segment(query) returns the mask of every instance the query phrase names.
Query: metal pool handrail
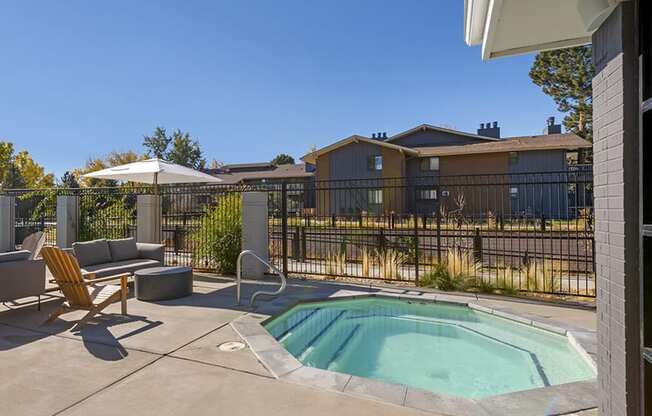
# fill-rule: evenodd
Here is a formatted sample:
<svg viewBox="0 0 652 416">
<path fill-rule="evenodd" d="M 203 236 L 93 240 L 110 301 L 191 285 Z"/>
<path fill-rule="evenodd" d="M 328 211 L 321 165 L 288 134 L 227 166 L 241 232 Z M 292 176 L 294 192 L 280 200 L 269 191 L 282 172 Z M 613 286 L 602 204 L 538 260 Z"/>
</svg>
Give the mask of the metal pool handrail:
<svg viewBox="0 0 652 416">
<path fill-rule="evenodd" d="M 237 262 L 236 287 L 236 301 L 237 305 L 240 305 L 241 293 L 241 266 L 242 260 L 246 255 L 250 255 L 268 267 L 278 275 L 281 279 L 281 285 L 278 290 L 273 292 L 265 291 L 257 291 L 252 295 L 249 306 L 253 306 L 255 300 L 257 296 L 261 295 L 276 296 L 282 293 L 286 288 L 286 276 L 277 268 L 250 250 L 244 250 L 238 255 Z"/>
</svg>

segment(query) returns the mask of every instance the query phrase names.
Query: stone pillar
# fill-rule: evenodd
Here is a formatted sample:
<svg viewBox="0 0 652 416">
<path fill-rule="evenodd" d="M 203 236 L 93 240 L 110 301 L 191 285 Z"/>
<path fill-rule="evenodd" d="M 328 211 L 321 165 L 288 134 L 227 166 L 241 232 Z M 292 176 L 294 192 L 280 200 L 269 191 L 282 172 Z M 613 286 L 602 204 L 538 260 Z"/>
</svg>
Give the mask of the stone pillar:
<svg viewBox="0 0 652 416">
<path fill-rule="evenodd" d="M 634 2 L 624 2 L 619 5 L 593 35 L 593 56 L 596 72 L 593 82 L 594 123 L 593 127 L 595 220 L 595 247 L 598 343 L 597 356 L 600 412 L 604 415 L 640 415 L 640 393 L 639 311 L 639 234 L 638 194 L 639 190 L 638 167 L 638 60 L 633 29 L 635 25 Z"/>
<path fill-rule="evenodd" d="M 77 241 L 79 228 L 79 196 L 61 195 L 57 197 L 57 213 L 56 238 L 57 246 L 61 248 L 70 248 L 75 241 Z"/>
<path fill-rule="evenodd" d="M 143 243 L 155 243 L 159 244 L 162 242 L 161 231 L 161 217 L 162 213 L 161 204 L 161 199 L 159 195 L 137 195 L 137 241 Z"/>
<path fill-rule="evenodd" d="M 11 196 L 3 196 L 0 196 L 0 253 L 15 250 L 15 197 Z"/>
<path fill-rule="evenodd" d="M 251 250 L 265 260 L 269 260 L 268 229 L 268 201 L 266 192 L 246 192 L 242 194 L 242 250 Z M 262 278 L 267 269 L 267 267 L 249 255 L 243 259 L 242 276 L 248 278 Z"/>
</svg>

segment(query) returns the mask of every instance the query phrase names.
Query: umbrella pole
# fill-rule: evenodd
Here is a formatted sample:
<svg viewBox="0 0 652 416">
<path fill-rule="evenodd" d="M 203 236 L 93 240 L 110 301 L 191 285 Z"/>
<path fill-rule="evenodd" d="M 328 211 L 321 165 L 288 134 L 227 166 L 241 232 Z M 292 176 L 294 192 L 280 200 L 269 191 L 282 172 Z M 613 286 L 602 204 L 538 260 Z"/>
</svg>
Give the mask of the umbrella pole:
<svg viewBox="0 0 652 416">
<path fill-rule="evenodd" d="M 158 173 L 154 173 L 154 192 L 156 204 L 156 212 L 157 210 L 156 219 L 156 233 L 158 241 L 156 243 L 162 242 L 161 228 L 162 220 L 162 209 L 160 197 L 160 193 L 158 181 Z"/>
</svg>

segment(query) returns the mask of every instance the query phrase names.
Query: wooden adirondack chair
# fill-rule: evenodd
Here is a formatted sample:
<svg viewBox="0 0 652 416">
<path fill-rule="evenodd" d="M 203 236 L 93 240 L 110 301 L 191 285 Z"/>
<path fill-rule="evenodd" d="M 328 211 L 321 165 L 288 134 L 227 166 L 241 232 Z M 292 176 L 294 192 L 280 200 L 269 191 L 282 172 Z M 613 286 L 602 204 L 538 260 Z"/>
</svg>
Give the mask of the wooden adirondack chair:
<svg viewBox="0 0 652 416">
<path fill-rule="evenodd" d="M 127 315 L 127 298 L 128 294 L 127 279 L 131 274 L 124 274 L 86 281 L 79 265 L 76 259 L 71 255 L 56 247 L 47 247 L 41 249 L 41 254 L 66 300 L 63 305 L 52 313 L 46 322 L 51 322 L 64 313 L 75 310 L 88 310 L 87 314 L 76 324 L 75 329 L 80 327 L 109 305 L 119 300 L 121 304 L 121 311 L 122 315 Z M 121 285 L 97 285 L 97 283 L 119 279 Z"/>
</svg>

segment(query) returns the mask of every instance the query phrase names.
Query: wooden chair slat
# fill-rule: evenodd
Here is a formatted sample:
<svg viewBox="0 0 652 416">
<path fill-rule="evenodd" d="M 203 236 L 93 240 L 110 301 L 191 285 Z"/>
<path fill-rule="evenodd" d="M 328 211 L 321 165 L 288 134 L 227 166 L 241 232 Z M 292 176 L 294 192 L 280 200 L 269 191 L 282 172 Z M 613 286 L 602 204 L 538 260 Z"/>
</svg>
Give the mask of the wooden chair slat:
<svg viewBox="0 0 652 416">
<path fill-rule="evenodd" d="M 71 255 L 56 247 L 43 247 L 41 254 L 66 300 L 63 306 L 51 314 L 48 321 L 53 321 L 56 317 L 65 312 L 76 309 L 89 310 L 88 314 L 77 323 L 77 327 L 83 324 L 110 304 L 119 300 L 122 302 L 121 312 L 126 315 L 126 302 L 128 289 L 127 284 L 127 275 L 120 276 L 121 285 L 89 285 L 83 278 L 81 269 L 77 260 Z"/>
</svg>

